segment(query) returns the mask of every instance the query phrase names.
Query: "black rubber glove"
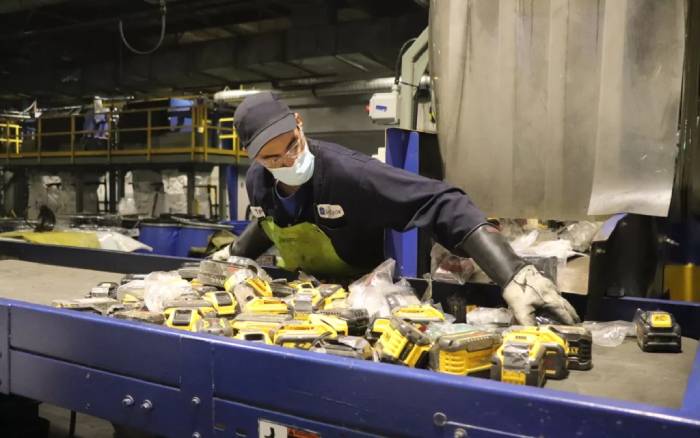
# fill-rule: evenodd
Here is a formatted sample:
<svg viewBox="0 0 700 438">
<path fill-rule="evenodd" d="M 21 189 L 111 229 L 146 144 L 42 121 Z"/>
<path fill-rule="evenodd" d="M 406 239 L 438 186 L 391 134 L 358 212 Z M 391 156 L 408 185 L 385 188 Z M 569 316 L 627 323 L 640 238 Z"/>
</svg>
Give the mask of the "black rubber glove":
<svg viewBox="0 0 700 438">
<path fill-rule="evenodd" d="M 230 245 L 218 251 L 212 255 L 212 259 L 224 261 L 231 256 L 235 256 L 244 257 L 252 259 L 256 259 L 272 246 L 273 242 L 269 239 L 257 220 L 253 220 L 246 228 L 236 240 Z"/>
<path fill-rule="evenodd" d="M 454 252 L 458 255 L 473 258 L 478 265 L 495 283 L 501 287 L 505 287 L 518 272 L 528 264 L 516 254 L 510 245 L 499 231 L 493 226 L 485 224 L 472 231 L 458 246 Z"/>
<path fill-rule="evenodd" d="M 503 288 L 503 298 L 507 302 L 519 324 L 528 325 L 536 325 L 535 315 L 538 311 L 565 324 L 573 324 L 581 321 L 569 302 L 562 297 L 557 287 L 552 281 L 541 274 L 534 266 L 529 264 L 515 253 L 510 245 L 496 228 L 490 225 L 483 225 L 475 230 L 456 248 L 456 252 L 471 257 L 494 282 Z"/>
</svg>

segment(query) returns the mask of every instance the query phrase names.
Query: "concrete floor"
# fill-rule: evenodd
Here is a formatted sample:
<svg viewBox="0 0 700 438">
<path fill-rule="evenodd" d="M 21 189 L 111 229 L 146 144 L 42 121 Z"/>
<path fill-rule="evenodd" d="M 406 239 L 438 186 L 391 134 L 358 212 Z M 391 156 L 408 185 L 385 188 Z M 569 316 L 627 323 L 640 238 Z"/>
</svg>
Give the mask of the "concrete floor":
<svg viewBox="0 0 700 438">
<path fill-rule="evenodd" d="M 83 296 L 97 283 L 105 281 L 119 281 L 121 274 L 110 273 L 80 269 L 67 268 L 13 260 L 0 260 L 0 297 L 16 299 L 38 304 L 50 305 L 52 300 L 75 298 Z M 84 414 L 78 413 L 76 427 L 76 436 L 83 438 L 112 438 L 114 430 L 110 422 Z M 40 407 L 40 416 L 50 421 L 50 438 L 63 438 L 68 436 L 70 412 L 60 407 L 44 403 Z"/>
</svg>

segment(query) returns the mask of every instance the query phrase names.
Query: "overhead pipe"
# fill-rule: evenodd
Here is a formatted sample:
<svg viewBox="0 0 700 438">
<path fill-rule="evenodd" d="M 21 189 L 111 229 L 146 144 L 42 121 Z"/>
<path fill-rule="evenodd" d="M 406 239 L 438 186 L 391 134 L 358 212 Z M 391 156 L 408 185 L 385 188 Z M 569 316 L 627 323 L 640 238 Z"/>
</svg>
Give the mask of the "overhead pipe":
<svg viewBox="0 0 700 438">
<path fill-rule="evenodd" d="M 368 80 L 361 80 L 341 82 L 325 85 L 319 85 L 309 88 L 301 90 L 277 90 L 273 89 L 243 90 L 223 90 L 214 94 L 214 102 L 236 103 L 241 101 L 247 96 L 265 91 L 270 91 L 284 99 L 303 97 L 314 97 L 321 98 L 325 97 L 344 96 L 375 93 L 385 91 L 391 91 L 394 81 L 394 77 L 387 77 Z"/>
<path fill-rule="evenodd" d="M 4 0 L 0 2 L 0 14 L 12 13 L 56 4 L 65 3 L 69 0 Z"/>
</svg>

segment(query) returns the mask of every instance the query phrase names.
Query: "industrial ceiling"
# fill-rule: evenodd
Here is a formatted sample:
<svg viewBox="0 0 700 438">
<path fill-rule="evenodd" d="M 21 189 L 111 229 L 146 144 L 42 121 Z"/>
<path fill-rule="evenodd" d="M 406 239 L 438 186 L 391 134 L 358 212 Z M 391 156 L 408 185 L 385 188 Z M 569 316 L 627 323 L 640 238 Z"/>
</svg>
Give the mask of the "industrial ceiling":
<svg viewBox="0 0 700 438">
<path fill-rule="evenodd" d="M 424 1 L 409 0 L 167 0 L 164 12 L 158 0 L 4 0 L 0 5 L 0 109 L 18 109 L 38 98 L 42 106 L 78 103 L 95 95 L 131 95 L 145 97 L 217 91 L 226 86 L 233 88 L 265 82 L 276 89 L 309 88 L 322 83 L 392 76 L 398 50 L 404 41 L 417 35 L 427 24 L 428 16 Z M 132 52 L 125 44 L 119 32 L 119 21 L 123 23 L 123 37 L 135 50 L 146 51 L 158 47 L 153 53 L 142 55 Z M 165 16 L 165 33 L 159 46 L 163 11 Z"/>
</svg>

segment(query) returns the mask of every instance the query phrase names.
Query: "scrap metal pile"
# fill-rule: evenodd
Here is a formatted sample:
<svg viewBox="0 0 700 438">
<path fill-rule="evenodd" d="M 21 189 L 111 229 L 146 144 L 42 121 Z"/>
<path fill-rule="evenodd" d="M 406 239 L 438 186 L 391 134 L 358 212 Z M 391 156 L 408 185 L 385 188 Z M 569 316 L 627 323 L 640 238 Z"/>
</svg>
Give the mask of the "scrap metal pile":
<svg viewBox="0 0 700 438">
<path fill-rule="evenodd" d="M 233 258 L 226 262 L 205 260 L 197 264 L 183 266 L 178 272 L 159 272 L 143 276 L 127 275 L 120 284 L 103 283 L 92 289 L 86 298 L 54 301 L 53 306 L 93 312 L 116 318 L 156 324 L 191 332 L 210 334 L 364 360 L 380 361 L 456 375 L 481 376 L 516 384 L 542 386 L 547 378 L 564 379 L 570 369 L 585 370 L 592 368 L 592 334 L 583 327 L 544 325 L 537 327 L 511 326 L 512 319 L 492 318 L 485 323 L 454 324 L 450 316 L 442 312 L 439 305 L 419 301 L 406 282 L 382 286 L 377 299 L 370 287 L 360 288 L 360 299 L 351 296 L 342 285 L 321 283 L 313 277 L 301 274 L 297 280 L 273 279 L 252 260 Z M 506 309 L 482 309 L 490 315 L 502 315 Z M 367 286 L 373 279 L 363 278 Z"/>
</svg>

